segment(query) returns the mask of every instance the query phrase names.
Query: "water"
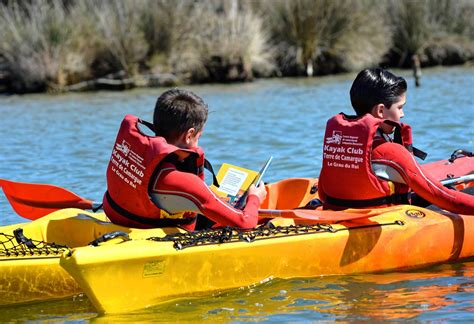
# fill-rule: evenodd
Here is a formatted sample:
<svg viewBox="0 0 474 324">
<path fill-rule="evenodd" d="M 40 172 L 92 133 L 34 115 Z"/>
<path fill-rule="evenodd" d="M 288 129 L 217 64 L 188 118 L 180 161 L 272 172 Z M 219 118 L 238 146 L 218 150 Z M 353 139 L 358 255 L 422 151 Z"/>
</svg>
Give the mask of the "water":
<svg viewBox="0 0 474 324">
<path fill-rule="evenodd" d="M 324 320 L 415 320 L 419 321 L 474 320 L 474 262 L 440 266 L 417 272 L 320 278 L 308 280 L 275 280 L 255 287 L 231 291 L 222 295 L 205 298 L 175 301 L 136 313 L 117 316 L 98 316 L 85 296 L 63 300 L 0 309 L 0 321 L 17 320 L 58 320 L 81 321 L 91 319 L 108 321 L 123 320 L 164 321 L 193 320 L 245 322 L 252 321 L 286 322 Z M 275 158 L 264 181 L 271 182 L 290 177 L 317 177 L 321 163 L 322 140 L 326 119 L 339 112 L 352 113 L 348 93 L 354 74 L 320 78 L 265 80 L 247 84 L 188 86 L 208 102 L 211 112 L 200 143 L 205 149 L 207 158 L 218 168 L 224 161 L 256 170 L 272 154 Z M 150 121 L 156 98 L 164 89 L 141 89 L 122 93 L 102 92 L 54 96 L 38 95 L 0 97 L 0 178 L 17 181 L 56 184 L 91 199 L 100 200 L 105 187 L 105 171 L 118 126 L 125 113 L 132 113 Z M 428 162 L 448 157 L 457 148 L 474 149 L 474 67 L 424 69 L 421 88 L 415 88 L 409 71 L 396 71 L 407 78 L 409 89 L 404 121 L 413 127 L 415 146 L 429 152 Z M 0 198 L 0 226 L 25 221 L 15 214 L 2 194 Z"/>
</svg>

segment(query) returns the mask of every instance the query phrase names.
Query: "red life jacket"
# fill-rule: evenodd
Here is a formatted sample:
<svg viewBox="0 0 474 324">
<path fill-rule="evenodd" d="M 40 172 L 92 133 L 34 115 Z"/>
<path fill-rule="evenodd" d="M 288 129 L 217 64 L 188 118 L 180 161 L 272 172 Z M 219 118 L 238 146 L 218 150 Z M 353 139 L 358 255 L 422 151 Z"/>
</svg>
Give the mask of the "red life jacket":
<svg viewBox="0 0 474 324">
<path fill-rule="evenodd" d="M 403 185 L 395 185 L 391 182 L 382 180 L 376 176 L 372 169 L 371 160 L 372 149 L 387 141 L 377 135 L 377 131 L 382 123 L 388 123 L 396 127 L 397 131 L 395 138 L 400 144 L 411 147 L 411 129 L 405 125 L 403 134 L 400 124 L 376 118 L 369 114 L 359 117 L 350 117 L 341 113 L 328 120 L 323 145 L 323 163 L 319 180 L 319 194 L 325 206 L 331 208 L 380 206 L 408 202 L 406 194 L 410 188 Z M 403 138 L 407 139 L 408 144 L 403 142 Z"/>
<path fill-rule="evenodd" d="M 152 202 L 149 193 L 150 184 L 159 169 L 161 162 L 172 154 L 175 162 L 182 161 L 186 163 L 180 163 L 179 171 L 194 173 L 204 180 L 204 154 L 200 148 L 192 149 L 182 149 L 167 143 L 164 137 L 154 136 L 147 136 L 140 131 L 139 123 L 153 129 L 153 124 L 143 121 L 132 115 L 127 115 L 122 122 L 116 139 L 106 174 L 107 182 L 107 190 L 103 199 L 103 208 L 108 218 L 114 223 L 125 226 L 143 228 L 173 226 L 193 223 L 197 214 L 188 212 L 170 215 Z"/>
</svg>

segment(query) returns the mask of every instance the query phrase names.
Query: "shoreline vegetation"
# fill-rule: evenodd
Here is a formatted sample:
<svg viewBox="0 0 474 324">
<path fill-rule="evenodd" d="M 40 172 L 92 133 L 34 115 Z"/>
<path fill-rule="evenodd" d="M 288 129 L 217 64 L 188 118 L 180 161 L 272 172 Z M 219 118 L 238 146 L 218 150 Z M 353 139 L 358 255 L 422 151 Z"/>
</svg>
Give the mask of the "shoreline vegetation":
<svg viewBox="0 0 474 324">
<path fill-rule="evenodd" d="M 411 68 L 414 58 L 421 67 L 472 63 L 474 56 L 474 1 L 466 0 L 239 0 L 0 0 L 0 93 L 61 92 L 105 89 L 118 90 L 140 87 L 169 86 L 196 83 L 221 83 L 250 81 L 257 78 L 324 75 L 355 71 L 371 66 Z"/>
</svg>

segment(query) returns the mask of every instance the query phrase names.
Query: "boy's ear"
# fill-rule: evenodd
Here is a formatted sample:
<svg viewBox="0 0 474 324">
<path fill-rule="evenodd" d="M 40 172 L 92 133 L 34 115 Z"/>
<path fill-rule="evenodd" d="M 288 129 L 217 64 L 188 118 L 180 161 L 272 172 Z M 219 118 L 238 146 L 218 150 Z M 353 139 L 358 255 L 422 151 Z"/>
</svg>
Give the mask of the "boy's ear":
<svg viewBox="0 0 474 324">
<path fill-rule="evenodd" d="M 378 118 L 383 119 L 384 104 L 377 104 L 372 108 L 371 113 L 374 117 Z"/>
<path fill-rule="evenodd" d="M 186 144 L 190 144 L 191 140 L 195 135 L 196 131 L 195 128 L 191 128 L 187 130 L 185 134 L 185 142 Z"/>
</svg>

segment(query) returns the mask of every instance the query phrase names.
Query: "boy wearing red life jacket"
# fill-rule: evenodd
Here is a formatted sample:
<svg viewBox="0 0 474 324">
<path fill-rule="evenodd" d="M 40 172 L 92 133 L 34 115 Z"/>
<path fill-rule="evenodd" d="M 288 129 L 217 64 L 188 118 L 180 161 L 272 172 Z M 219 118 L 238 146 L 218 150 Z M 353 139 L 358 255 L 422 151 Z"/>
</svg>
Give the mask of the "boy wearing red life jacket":
<svg viewBox="0 0 474 324">
<path fill-rule="evenodd" d="M 440 182 L 423 170 L 415 160 L 414 155 L 423 158 L 427 155 L 412 146 L 411 126 L 399 122 L 404 116 L 403 107 L 406 101 L 407 84 L 404 79 L 380 68 L 362 70 L 353 82 L 350 92 L 351 102 L 357 116 L 349 116 L 341 113 L 328 120 L 323 145 L 323 164 L 319 180 L 319 195 L 325 207 L 333 209 L 360 208 L 410 203 L 408 193 L 412 190 L 427 201 L 449 211 L 465 214 L 474 214 L 474 197 L 469 195 L 445 188 Z"/>
<path fill-rule="evenodd" d="M 227 225 L 243 228 L 251 228 L 256 226 L 258 219 L 258 208 L 266 196 L 266 190 L 262 183 L 259 187 L 252 186 L 249 190 L 248 200 L 244 210 L 236 209 L 224 202 L 211 191 L 204 181 L 204 168 L 208 163 L 204 158 L 204 154 L 198 144 L 208 113 L 207 105 L 200 97 L 190 91 L 175 89 L 164 92 L 158 99 L 155 107 L 153 124 L 141 120 L 131 114 L 125 117 L 120 127 L 107 170 L 107 191 L 104 196 L 103 205 L 105 213 L 112 222 L 124 226 L 139 228 L 178 226 L 188 229 L 195 229 L 197 212 L 223 227 Z M 143 131 L 144 125 L 155 132 L 156 136 L 147 136 Z"/>
</svg>

